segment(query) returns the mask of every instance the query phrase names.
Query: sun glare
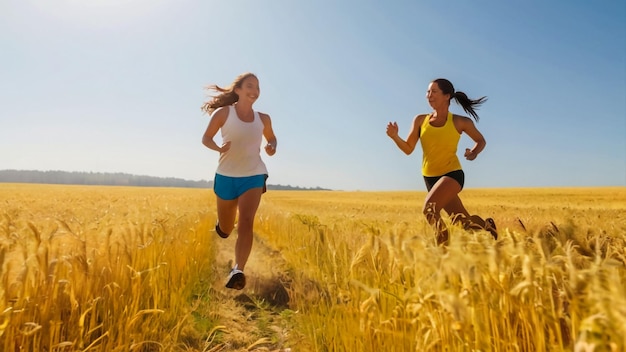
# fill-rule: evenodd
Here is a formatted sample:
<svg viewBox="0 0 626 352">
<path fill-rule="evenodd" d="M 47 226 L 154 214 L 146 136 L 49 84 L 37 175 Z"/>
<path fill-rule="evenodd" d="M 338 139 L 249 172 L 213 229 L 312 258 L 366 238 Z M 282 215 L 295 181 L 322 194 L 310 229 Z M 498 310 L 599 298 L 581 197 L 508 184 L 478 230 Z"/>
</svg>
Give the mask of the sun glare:
<svg viewBox="0 0 626 352">
<path fill-rule="evenodd" d="M 117 28 L 138 21 L 154 17 L 166 12 L 172 3 L 165 0 L 67 0 L 55 1 L 27 0 L 29 7 L 44 16 L 67 25 L 74 25 L 82 27 L 109 28 Z"/>
</svg>

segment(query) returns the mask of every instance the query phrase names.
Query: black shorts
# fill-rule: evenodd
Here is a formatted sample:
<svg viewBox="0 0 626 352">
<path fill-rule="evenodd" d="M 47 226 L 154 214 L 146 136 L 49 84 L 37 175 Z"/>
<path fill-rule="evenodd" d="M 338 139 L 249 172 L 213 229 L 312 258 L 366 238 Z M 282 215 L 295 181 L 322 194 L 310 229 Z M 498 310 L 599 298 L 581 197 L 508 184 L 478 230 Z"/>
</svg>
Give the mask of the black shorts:
<svg viewBox="0 0 626 352">
<path fill-rule="evenodd" d="M 432 177 L 424 176 L 424 180 L 426 185 L 426 187 L 429 192 L 439 179 L 445 176 L 451 177 L 452 178 L 458 182 L 461 187 L 462 190 L 464 186 L 464 174 L 463 170 L 454 170 L 456 171 L 452 171 L 440 176 L 436 176 Z"/>
</svg>

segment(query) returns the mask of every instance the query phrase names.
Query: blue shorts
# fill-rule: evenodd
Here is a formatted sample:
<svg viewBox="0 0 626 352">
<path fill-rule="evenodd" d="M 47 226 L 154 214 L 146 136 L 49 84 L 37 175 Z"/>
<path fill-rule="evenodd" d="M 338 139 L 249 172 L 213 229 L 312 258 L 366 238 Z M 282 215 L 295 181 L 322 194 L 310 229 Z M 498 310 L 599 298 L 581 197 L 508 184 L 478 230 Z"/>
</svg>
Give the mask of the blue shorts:
<svg viewBox="0 0 626 352">
<path fill-rule="evenodd" d="M 263 194 L 266 190 L 266 180 L 268 176 L 264 174 L 244 177 L 232 177 L 216 174 L 214 182 L 214 191 L 219 198 L 226 200 L 232 200 L 236 199 L 248 190 L 255 188 L 263 188 Z"/>
</svg>

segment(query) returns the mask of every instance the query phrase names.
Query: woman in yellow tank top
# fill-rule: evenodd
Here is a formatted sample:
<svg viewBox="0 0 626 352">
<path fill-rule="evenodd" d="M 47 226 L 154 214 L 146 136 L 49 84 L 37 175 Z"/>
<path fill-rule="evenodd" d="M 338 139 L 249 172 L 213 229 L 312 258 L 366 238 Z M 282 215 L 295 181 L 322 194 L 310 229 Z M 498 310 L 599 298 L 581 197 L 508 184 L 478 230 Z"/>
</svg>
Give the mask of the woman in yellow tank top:
<svg viewBox="0 0 626 352">
<path fill-rule="evenodd" d="M 430 114 L 416 115 L 406 141 L 397 135 L 399 130 L 396 122 L 388 122 L 386 133 L 407 156 L 413 152 L 419 140 L 423 151 L 422 171 L 428 192 L 424 203 L 423 212 L 429 222 L 435 228 L 437 243 L 445 245 L 448 241 L 448 231 L 441 219 L 441 209 L 445 210 L 455 221 L 459 221 L 468 229 L 475 228 L 486 229 L 497 240 L 496 223 L 490 218 L 484 220 L 477 215 L 470 215 L 464 206 L 459 196 L 464 184 L 464 173 L 456 153 L 461 133 L 466 133 L 475 143 L 473 148 L 465 150 L 464 157 L 468 160 L 474 160 L 486 145 L 486 141 L 470 118 L 449 112 L 450 103 L 453 98 L 470 115 L 478 122 L 479 118 L 475 110 L 485 101 L 486 96 L 472 101 L 465 93 L 455 90 L 451 82 L 446 79 L 440 78 L 432 81 L 429 85 L 426 97 L 433 110 Z"/>
</svg>

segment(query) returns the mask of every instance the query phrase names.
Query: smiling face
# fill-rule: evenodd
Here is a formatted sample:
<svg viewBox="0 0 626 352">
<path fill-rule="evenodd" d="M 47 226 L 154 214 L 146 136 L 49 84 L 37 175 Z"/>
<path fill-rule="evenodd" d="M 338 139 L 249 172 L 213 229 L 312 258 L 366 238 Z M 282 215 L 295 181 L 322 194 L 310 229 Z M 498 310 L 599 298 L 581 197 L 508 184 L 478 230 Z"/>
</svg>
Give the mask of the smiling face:
<svg viewBox="0 0 626 352">
<path fill-rule="evenodd" d="M 247 102 L 251 104 L 255 102 L 258 98 L 260 94 L 259 82 L 256 76 L 252 75 L 249 75 L 241 81 L 239 85 L 235 87 L 234 91 L 239 97 L 239 101 L 243 101 Z"/>
<path fill-rule="evenodd" d="M 431 107 L 436 110 L 440 108 L 449 106 L 450 100 L 450 94 L 444 94 L 440 88 L 437 82 L 431 82 L 428 87 L 426 97 Z"/>
</svg>

